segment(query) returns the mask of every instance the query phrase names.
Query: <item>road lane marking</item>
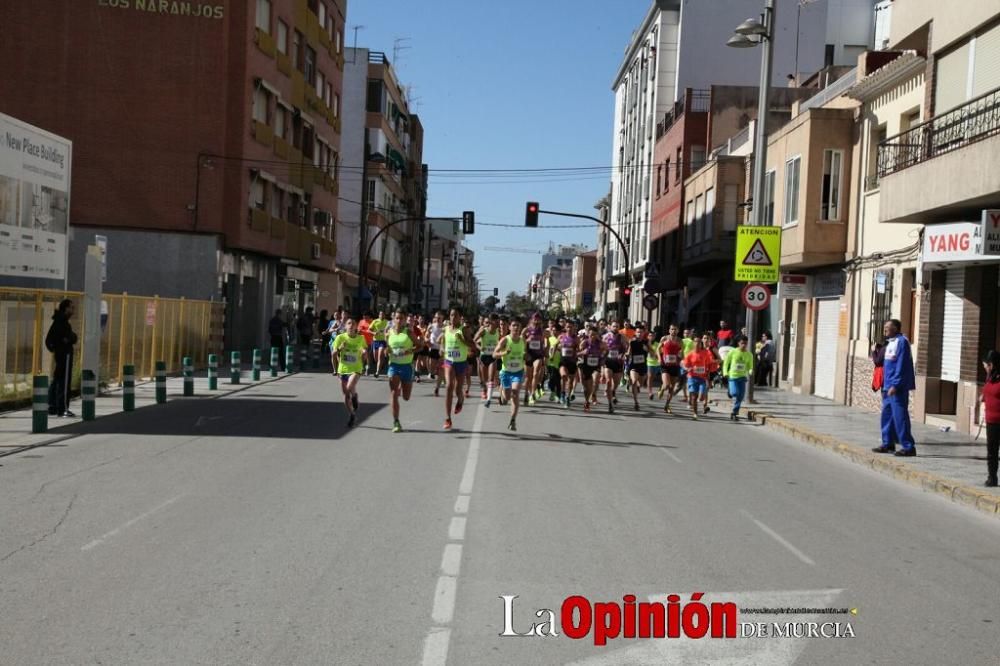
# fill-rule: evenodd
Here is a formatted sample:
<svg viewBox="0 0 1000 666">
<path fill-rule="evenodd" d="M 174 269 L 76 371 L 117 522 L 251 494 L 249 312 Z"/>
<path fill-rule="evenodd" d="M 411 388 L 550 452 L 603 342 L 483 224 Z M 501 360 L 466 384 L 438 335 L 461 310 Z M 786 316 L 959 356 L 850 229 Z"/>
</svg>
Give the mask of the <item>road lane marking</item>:
<svg viewBox="0 0 1000 666">
<path fill-rule="evenodd" d="M 135 524 L 174 503 L 183 497 L 183 494 L 174 497 L 142 514 L 132 519 L 96 539 L 81 547 L 81 551 L 87 551 L 101 545 L 103 542 Z"/>
<path fill-rule="evenodd" d="M 462 543 L 447 543 L 444 548 L 440 568 L 441 572 L 436 585 L 431 616 L 433 624 L 424 640 L 422 666 L 442 666 L 446 664 L 450 644 L 451 628 L 447 626 L 453 619 L 457 593 L 457 585 L 463 549 Z M 482 428 L 486 412 L 485 408 L 480 404 L 472 429 L 467 457 L 454 507 L 454 513 L 449 524 L 448 538 L 451 542 L 464 540 L 471 493 L 473 488 L 478 460 Z"/>
<path fill-rule="evenodd" d="M 681 459 L 668 449 L 661 449 L 661 451 L 662 451 L 673 460 L 678 463 L 682 463 Z"/>
<path fill-rule="evenodd" d="M 741 513 L 754 522 L 759 528 L 778 542 L 803 562 L 811 566 L 815 566 L 815 562 L 810 558 L 775 531 L 760 521 L 755 518 L 745 510 L 741 509 Z"/>
</svg>

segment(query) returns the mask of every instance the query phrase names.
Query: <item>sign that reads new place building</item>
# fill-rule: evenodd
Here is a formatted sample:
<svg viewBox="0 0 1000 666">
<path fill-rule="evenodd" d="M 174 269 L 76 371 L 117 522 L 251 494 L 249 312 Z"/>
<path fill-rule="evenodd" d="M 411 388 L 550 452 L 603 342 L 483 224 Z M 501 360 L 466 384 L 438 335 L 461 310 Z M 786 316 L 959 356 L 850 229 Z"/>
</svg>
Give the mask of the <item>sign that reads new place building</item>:
<svg viewBox="0 0 1000 666">
<path fill-rule="evenodd" d="M 68 140 L 0 113 L 0 275 L 64 281 L 66 273 L 72 143 Z"/>
<path fill-rule="evenodd" d="M 757 226 L 739 225 L 737 231 L 734 278 L 738 282 L 778 283 L 780 276 L 781 228 L 772 226 Z"/>
</svg>

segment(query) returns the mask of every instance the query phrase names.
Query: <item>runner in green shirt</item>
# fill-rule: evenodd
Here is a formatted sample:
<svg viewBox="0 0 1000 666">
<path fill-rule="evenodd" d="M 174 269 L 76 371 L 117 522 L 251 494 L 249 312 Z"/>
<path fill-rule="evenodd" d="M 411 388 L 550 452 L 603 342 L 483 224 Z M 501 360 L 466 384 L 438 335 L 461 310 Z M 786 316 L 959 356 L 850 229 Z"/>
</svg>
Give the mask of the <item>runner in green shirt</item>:
<svg viewBox="0 0 1000 666">
<path fill-rule="evenodd" d="M 733 407 L 730 418 L 734 421 L 738 420 L 738 413 L 745 395 L 748 377 L 753 376 L 754 355 L 747 349 L 747 338 L 741 336 L 737 342 L 737 348 L 726 355 L 722 368 L 723 377 L 728 378 L 729 392 L 733 399 Z"/>
<path fill-rule="evenodd" d="M 388 374 L 392 408 L 393 422 L 392 432 L 397 433 L 403 431 L 399 420 L 400 408 L 399 398 L 408 401 L 411 396 L 414 374 L 413 364 L 415 351 L 419 350 L 421 343 L 407 324 L 406 314 L 398 309 L 394 314 L 393 327 L 387 336 L 387 347 L 389 359 Z"/>
<path fill-rule="evenodd" d="M 389 324 L 384 310 L 380 310 L 377 318 L 370 323 L 369 330 L 372 335 L 372 353 L 374 357 L 375 367 L 375 378 L 377 379 L 382 370 L 383 362 L 386 357 L 386 335 Z"/>
<path fill-rule="evenodd" d="M 464 324 L 463 315 L 456 309 L 451 309 L 449 316 L 449 325 L 445 328 L 444 339 L 444 371 L 446 383 L 446 393 L 445 397 L 446 417 L 443 430 L 452 430 L 452 407 L 454 402 L 454 414 L 460 413 L 464 404 L 463 393 L 463 383 L 465 376 L 469 369 L 469 358 L 474 355 L 478 350 L 473 339 L 473 335 L 468 326 Z"/>
<path fill-rule="evenodd" d="M 345 332 L 337 336 L 332 346 L 332 360 L 337 372 L 340 376 L 345 405 L 349 413 L 348 427 L 353 427 L 356 423 L 356 413 L 358 408 L 357 383 L 363 371 L 367 351 L 365 338 L 357 332 L 354 318 L 349 318 L 345 323 Z"/>
<path fill-rule="evenodd" d="M 492 355 L 498 344 L 501 336 L 499 325 L 499 316 L 495 313 L 490 315 L 484 326 L 476 334 L 475 341 L 480 350 L 479 365 L 479 373 L 482 390 L 481 396 L 485 401 L 485 407 L 490 408 L 493 395 L 493 391 L 497 381 L 498 371 Z"/>
<path fill-rule="evenodd" d="M 500 372 L 501 392 L 505 400 L 511 401 L 511 418 L 507 428 L 512 431 L 516 431 L 516 418 L 519 408 L 519 397 L 521 386 L 525 378 L 526 358 L 526 345 L 525 338 L 521 337 L 522 325 L 519 319 L 513 319 L 510 324 L 510 334 L 502 338 L 493 353 L 494 357 L 501 360 L 502 367 Z"/>
</svg>

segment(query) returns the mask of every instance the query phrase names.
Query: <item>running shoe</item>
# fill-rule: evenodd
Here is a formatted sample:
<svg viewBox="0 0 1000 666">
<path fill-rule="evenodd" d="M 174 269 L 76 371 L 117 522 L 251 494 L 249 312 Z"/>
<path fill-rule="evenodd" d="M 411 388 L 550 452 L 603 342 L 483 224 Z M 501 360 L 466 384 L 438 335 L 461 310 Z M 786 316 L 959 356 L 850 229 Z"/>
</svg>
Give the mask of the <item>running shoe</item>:
<svg viewBox="0 0 1000 666">
<path fill-rule="evenodd" d="M 652 401 L 654 398 L 654 394 L 652 393 L 650 393 L 648 397 L 648 400 Z"/>
<path fill-rule="evenodd" d="M 634 411 L 640 411 L 640 406 L 638 402 L 634 402 Z"/>
<path fill-rule="evenodd" d="M 358 397 L 356 393 L 354 393 L 351 398 L 353 409 L 356 411 L 358 408 L 359 403 L 358 401 Z"/>
<path fill-rule="evenodd" d="M 489 409 L 491 405 L 491 399 L 489 398 L 487 398 L 484 404 L 485 406 L 485 408 Z"/>
<path fill-rule="evenodd" d="M 575 394 L 571 393 L 569 396 L 569 400 L 572 402 L 573 401 L 575 401 Z"/>
<path fill-rule="evenodd" d="M 569 399 L 562 399 L 561 403 L 564 409 L 568 409 L 570 408 L 570 404 L 568 400 Z"/>
<path fill-rule="evenodd" d="M 673 413 L 671 408 L 669 404 L 668 404 L 664 406 L 664 412 L 667 414 L 671 414 Z"/>
<path fill-rule="evenodd" d="M 616 405 L 618 404 L 618 400 L 617 397 L 613 396 L 612 400 L 614 405 Z"/>
<path fill-rule="evenodd" d="M 707 403 L 704 406 L 704 413 L 706 414 L 710 412 L 710 409 Z"/>
<path fill-rule="evenodd" d="M 513 417 L 509 422 L 508 426 L 508 430 L 512 431 L 516 431 L 517 430 L 516 425 L 516 421 Z"/>
<path fill-rule="evenodd" d="M 436 387 L 434 391 L 434 397 L 440 397 L 439 390 L 440 390 L 439 387 Z"/>
<path fill-rule="evenodd" d="M 665 392 L 665 387 L 662 387 L 658 390 L 657 395 L 658 399 L 662 399 Z"/>
<path fill-rule="evenodd" d="M 536 402 L 536 399 L 534 395 L 530 395 L 528 399 L 528 405 L 531 406 L 535 406 Z"/>
<path fill-rule="evenodd" d="M 448 419 L 445 419 L 443 429 L 449 432 L 452 428 L 452 421 L 449 417 Z"/>
<path fill-rule="evenodd" d="M 398 433 L 402 432 L 402 428 L 400 422 L 396 419 L 393 424 L 392 431 L 394 433 Z"/>
<path fill-rule="evenodd" d="M 463 407 L 464 401 L 460 400 L 456 403 L 454 412 L 457 416 L 457 414 L 461 413 Z"/>
<path fill-rule="evenodd" d="M 608 406 L 608 413 L 610 414 L 614 414 L 614 405 L 611 403 L 609 403 Z"/>
<path fill-rule="evenodd" d="M 356 422 L 356 415 L 353 413 L 351 413 L 348 420 L 347 424 L 348 428 L 351 428 L 355 426 Z"/>
<path fill-rule="evenodd" d="M 588 414 L 591 410 L 591 403 L 588 401 L 586 401 L 584 407 L 584 411 Z"/>
<path fill-rule="evenodd" d="M 698 420 L 699 418 L 697 412 L 693 412 L 692 415 L 692 419 L 694 420 Z"/>
<path fill-rule="evenodd" d="M 487 397 L 487 392 L 484 390 L 482 390 L 481 393 L 481 399 L 485 400 Z"/>
<path fill-rule="evenodd" d="M 556 395 L 554 392 L 550 392 L 549 395 L 549 400 L 550 402 L 554 402 L 556 399 Z"/>
</svg>

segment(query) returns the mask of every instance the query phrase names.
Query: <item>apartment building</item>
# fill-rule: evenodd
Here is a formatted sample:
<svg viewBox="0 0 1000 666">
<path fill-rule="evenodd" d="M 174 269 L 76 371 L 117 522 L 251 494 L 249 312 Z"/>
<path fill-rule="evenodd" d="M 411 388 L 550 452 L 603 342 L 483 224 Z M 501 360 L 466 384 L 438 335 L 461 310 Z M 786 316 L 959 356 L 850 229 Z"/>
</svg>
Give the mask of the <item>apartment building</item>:
<svg viewBox="0 0 1000 666">
<path fill-rule="evenodd" d="M 5 6 L 0 56 L 6 64 L 0 90 L 6 112 L 73 140 L 75 155 L 68 287 L 81 289 L 85 248 L 99 235 L 107 238 L 107 291 L 226 300 L 226 348 L 246 349 L 264 344 L 267 321 L 275 306 L 297 311 L 314 303 L 320 274 L 334 270 L 334 221 L 338 215 L 336 170 L 340 149 L 338 101 L 341 91 L 346 0 L 253 0 L 249 2 L 117 3 L 42 0 Z M 38 39 L 38 16 L 45 16 L 46 39 Z"/>
<path fill-rule="evenodd" d="M 574 259 L 571 272 L 571 277 L 566 299 L 566 310 L 590 314 L 594 311 L 595 303 L 597 259 L 597 249 L 577 255 Z"/>
</svg>

